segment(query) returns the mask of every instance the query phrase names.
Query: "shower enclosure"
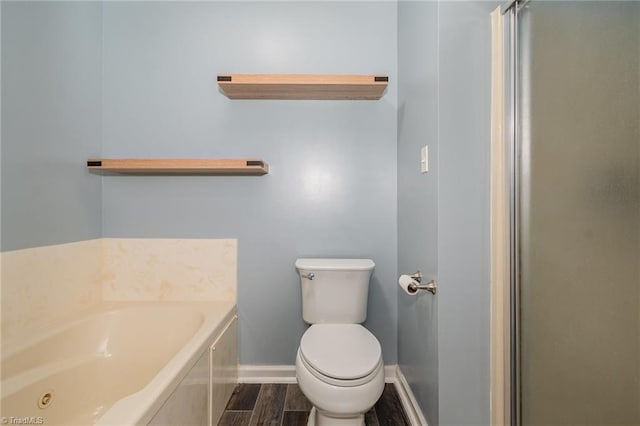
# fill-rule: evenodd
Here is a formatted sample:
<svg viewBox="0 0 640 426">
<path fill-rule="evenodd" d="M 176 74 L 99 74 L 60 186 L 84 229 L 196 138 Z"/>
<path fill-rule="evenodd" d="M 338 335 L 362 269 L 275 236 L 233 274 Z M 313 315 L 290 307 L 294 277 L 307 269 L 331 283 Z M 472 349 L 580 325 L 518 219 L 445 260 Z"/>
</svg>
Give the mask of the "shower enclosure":
<svg viewBox="0 0 640 426">
<path fill-rule="evenodd" d="M 504 8 L 510 35 L 511 84 L 508 99 L 507 140 L 511 139 L 511 216 L 510 417 L 511 424 L 520 425 L 640 425 L 640 1 L 516 1 Z"/>
</svg>

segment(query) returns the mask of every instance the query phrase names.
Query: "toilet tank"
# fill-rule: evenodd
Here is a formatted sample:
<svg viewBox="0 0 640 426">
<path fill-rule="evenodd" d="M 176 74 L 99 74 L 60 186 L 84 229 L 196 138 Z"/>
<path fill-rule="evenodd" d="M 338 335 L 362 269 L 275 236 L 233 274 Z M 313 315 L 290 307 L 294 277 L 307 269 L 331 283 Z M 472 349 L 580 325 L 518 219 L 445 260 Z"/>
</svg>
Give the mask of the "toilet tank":
<svg viewBox="0 0 640 426">
<path fill-rule="evenodd" d="M 369 280 L 375 265 L 371 259 L 297 259 L 295 265 L 299 273 L 301 282 L 303 320 L 309 324 L 324 323 L 361 323 L 366 320 L 367 311 Z"/>
</svg>

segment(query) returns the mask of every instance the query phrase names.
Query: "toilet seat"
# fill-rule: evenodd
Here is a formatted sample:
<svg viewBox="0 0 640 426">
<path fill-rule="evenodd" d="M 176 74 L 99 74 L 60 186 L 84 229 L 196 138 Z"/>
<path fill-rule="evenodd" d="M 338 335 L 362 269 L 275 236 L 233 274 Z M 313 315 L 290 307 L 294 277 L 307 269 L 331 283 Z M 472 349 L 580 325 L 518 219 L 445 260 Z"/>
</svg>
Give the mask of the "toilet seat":
<svg viewBox="0 0 640 426">
<path fill-rule="evenodd" d="M 381 359 L 378 364 L 374 369 L 371 374 L 360 378 L 346 380 L 334 378 L 323 374 L 310 365 L 299 350 L 299 360 L 307 371 L 316 378 L 324 383 L 338 387 L 344 388 L 355 387 L 367 384 L 375 378 L 379 371 L 383 369 L 383 364 Z"/>
<path fill-rule="evenodd" d="M 317 324 L 311 326 L 302 337 L 299 350 L 303 364 L 315 376 L 324 382 L 338 386 L 357 386 L 368 382 L 375 375 L 382 364 L 382 352 L 378 340 L 365 328 L 358 324 Z"/>
</svg>

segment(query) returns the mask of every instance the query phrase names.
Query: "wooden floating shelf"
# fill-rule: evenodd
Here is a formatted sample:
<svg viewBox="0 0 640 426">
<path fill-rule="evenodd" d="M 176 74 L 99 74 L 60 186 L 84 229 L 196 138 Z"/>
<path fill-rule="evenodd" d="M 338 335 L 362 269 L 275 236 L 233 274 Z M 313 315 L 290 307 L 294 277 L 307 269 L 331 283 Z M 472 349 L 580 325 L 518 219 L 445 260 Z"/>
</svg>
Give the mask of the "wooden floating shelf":
<svg viewBox="0 0 640 426">
<path fill-rule="evenodd" d="M 263 175 L 269 172 L 269 165 L 262 160 L 252 158 L 244 159 L 130 159 L 96 158 L 87 160 L 87 167 L 91 170 L 117 173 L 138 174 L 227 174 L 250 175 Z"/>
<path fill-rule="evenodd" d="M 217 76 L 218 84 L 222 92 L 230 99 L 267 99 L 290 100 L 377 100 L 381 98 L 388 84 L 388 75 L 330 75 L 270 74 L 222 74 Z"/>
</svg>

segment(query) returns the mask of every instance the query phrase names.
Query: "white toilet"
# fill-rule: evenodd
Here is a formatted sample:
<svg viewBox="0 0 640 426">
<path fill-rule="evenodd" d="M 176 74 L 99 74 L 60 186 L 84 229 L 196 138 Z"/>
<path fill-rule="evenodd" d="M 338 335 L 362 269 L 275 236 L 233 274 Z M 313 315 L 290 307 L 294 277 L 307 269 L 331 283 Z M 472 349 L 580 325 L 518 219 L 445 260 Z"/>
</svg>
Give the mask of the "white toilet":
<svg viewBox="0 0 640 426">
<path fill-rule="evenodd" d="M 303 320 L 311 325 L 302 336 L 296 359 L 296 376 L 301 390 L 313 405 L 308 426 L 364 426 L 364 413 L 371 408 L 382 394 L 384 386 L 384 366 L 380 344 L 374 335 L 360 324 L 366 320 L 369 280 L 375 263 L 368 259 L 298 259 L 295 264 L 301 278 Z"/>
</svg>

